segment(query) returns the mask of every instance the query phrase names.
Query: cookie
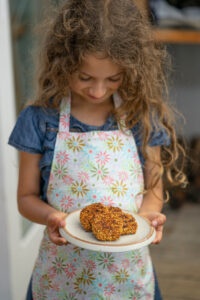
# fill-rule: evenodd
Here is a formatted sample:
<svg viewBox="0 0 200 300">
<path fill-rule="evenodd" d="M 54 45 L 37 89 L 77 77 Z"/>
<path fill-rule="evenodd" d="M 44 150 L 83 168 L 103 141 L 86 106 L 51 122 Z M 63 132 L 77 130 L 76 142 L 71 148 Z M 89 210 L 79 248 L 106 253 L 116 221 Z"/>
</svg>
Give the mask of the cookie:
<svg viewBox="0 0 200 300">
<path fill-rule="evenodd" d="M 118 214 L 122 215 L 123 214 L 122 210 L 118 207 L 108 206 L 106 208 L 108 212 L 109 213 Z"/>
<path fill-rule="evenodd" d="M 115 213 L 111 213 L 107 212 L 101 212 L 96 214 L 92 223 L 92 231 L 95 236 L 98 240 L 105 241 L 113 241 L 118 239 L 122 233 L 123 229 L 123 221 L 120 215 L 118 215 Z"/>
<path fill-rule="evenodd" d="M 91 223 L 94 217 L 97 212 L 102 212 L 106 210 L 105 206 L 103 204 L 99 203 L 95 203 L 90 205 L 89 205 L 82 209 L 80 213 L 80 220 L 81 224 L 86 231 L 92 231 L 92 228 Z"/>
<path fill-rule="evenodd" d="M 135 234 L 137 230 L 137 223 L 135 219 L 132 215 L 125 213 L 123 213 L 122 216 L 123 224 L 123 228 L 122 235 L 129 234 Z"/>
</svg>

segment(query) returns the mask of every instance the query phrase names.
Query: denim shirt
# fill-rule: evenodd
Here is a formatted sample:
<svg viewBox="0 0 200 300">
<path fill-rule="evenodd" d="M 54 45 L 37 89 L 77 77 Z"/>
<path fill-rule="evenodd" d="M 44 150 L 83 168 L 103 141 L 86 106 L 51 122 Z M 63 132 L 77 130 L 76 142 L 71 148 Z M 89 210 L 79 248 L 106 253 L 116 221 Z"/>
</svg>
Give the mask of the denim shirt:
<svg viewBox="0 0 200 300">
<path fill-rule="evenodd" d="M 59 113 L 54 109 L 37 106 L 27 106 L 20 114 L 13 130 L 9 138 L 8 144 L 21 151 L 38 154 L 42 154 L 39 164 L 39 168 L 41 173 L 40 184 L 40 195 L 43 200 L 47 202 L 46 192 L 47 190 L 55 146 L 56 138 L 59 128 Z M 104 125 L 99 127 L 87 125 L 81 122 L 71 115 L 70 118 L 70 131 L 77 132 L 86 132 L 95 130 L 106 131 L 111 131 L 117 129 L 118 126 L 116 122 L 110 115 Z M 151 133 L 149 141 L 150 146 L 166 145 L 169 144 L 169 138 L 164 129 L 160 129 Z M 135 140 L 142 166 L 144 165 L 144 158 L 140 150 L 142 142 L 139 132 L 139 126 L 135 125 L 131 130 Z"/>
</svg>

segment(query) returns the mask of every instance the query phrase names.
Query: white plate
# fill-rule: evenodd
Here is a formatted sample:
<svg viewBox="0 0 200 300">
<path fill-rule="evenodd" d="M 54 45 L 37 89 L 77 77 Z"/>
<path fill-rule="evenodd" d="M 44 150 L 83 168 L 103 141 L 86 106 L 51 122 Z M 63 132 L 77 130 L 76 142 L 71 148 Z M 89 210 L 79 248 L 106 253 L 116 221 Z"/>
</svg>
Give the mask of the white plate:
<svg viewBox="0 0 200 300">
<path fill-rule="evenodd" d="M 86 232 L 83 228 L 80 222 L 80 213 L 81 209 L 68 214 L 66 220 L 66 224 L 65 228 L 60 228 L 60 234 L 67 240 L 71 243 L 82 248 L 83 248 L 95 251 L 108 252 L 123 252 L 138 249 L 145 246 L 149 244 L 154 240 L 156 233 L 155 229 L 150 224 L 148 220 L 134 213 L 129 211 L 123 210 L 123 212 L 133 215 L 137 222 L 138 226 L 136 234 L 122 235 L 118 240 L 114 241 L 98 241 L 92 232 Z"/>
</svg>

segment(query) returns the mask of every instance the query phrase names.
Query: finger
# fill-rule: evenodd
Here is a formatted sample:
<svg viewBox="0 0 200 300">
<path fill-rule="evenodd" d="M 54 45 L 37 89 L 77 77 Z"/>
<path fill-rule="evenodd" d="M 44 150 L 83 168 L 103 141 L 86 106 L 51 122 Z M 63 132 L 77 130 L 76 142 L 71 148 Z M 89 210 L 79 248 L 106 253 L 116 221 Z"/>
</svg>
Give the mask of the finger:
<svg viewBox="0 0 200 300">
<path fill-rule="evenodd" d="M 63 227 L 64 228 L 66 224 L 65 219 L 61 220 L 59 223 L 59 227 Z"/>
<path fill-rule="evenodd" d="M 154 244 L 159 244 L 161 242 L 162 238 L 162 232 L 158 232 L 156 235 L 156 236 L 153 242 L 151 243 Z"/>
<path fill-rule="evenodd" d="M 162 241 L 163 231 L 163 226 L 158 226 L 156 229 L 156 236 L 153 242 L 153 244 L 157 244 L 160 243 L 161 239 Z"/>
<path fill-rule="evenodd" d="M 55 244 L 60 246 L 65 245 L 69 242 L 65 239 L 64 238 L 53 235 L 50 235 L 50 240 Z"/>
<path fill-rule="evenodd" d="M 154 227 L 156 227 L 164 225 L 164 224 L 166 221 L 166 216 L 162 214 L 160 214 L 160 215 L 152 220 L 152 222 L 151 222 Z"/>
</svg>

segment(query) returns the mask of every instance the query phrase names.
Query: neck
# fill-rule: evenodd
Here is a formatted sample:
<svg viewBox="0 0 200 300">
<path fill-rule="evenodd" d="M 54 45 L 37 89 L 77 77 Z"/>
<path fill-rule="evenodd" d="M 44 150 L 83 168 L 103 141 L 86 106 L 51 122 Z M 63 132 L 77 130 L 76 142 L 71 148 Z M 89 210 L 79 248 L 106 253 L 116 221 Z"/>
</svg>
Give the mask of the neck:
<svg viewBox="0 0 200 300">
<path fill-rule="evenodd" d="M 108 116 L 113 110 L 114 106 L 113 102 L 112 97 L 106 101 L 102 103 L 97 104 L 95 103 L 90 103 L 81 99 L 75 95 L 73 94 L 72 93 L 71 102 L 71 111 L 72 115 L 80 121 L 86 124 L 95 126 L 99 126 L 104 125 L 107 120 Z"/>
</svg>

